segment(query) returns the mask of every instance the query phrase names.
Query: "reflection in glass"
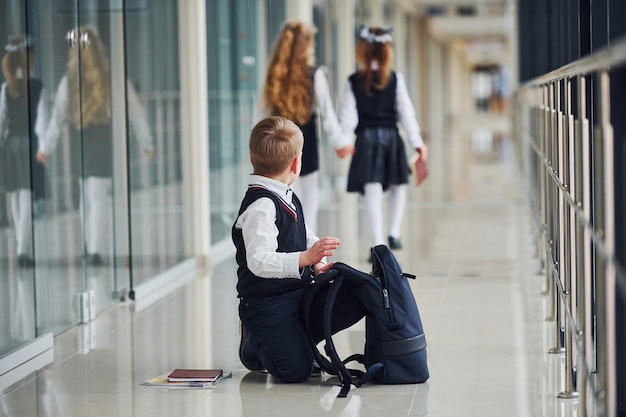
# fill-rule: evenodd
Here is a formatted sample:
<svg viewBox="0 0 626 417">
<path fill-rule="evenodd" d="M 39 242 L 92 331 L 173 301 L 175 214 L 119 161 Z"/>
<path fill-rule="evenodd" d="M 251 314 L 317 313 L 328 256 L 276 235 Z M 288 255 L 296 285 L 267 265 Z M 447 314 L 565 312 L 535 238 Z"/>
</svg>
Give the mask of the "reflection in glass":
<svg viewBox="0 0 626 417">
<path fill-rule="evenodd" d="M 24 322 L 34 323 L 29 334 L 60 333 L 80 323 L 82 315 L 78 301 L 87 294 L 94 294 L 97 313 L 119 300 L 125 295 L 131 271 L 136 282 L 148 280 L 185 259 L 182 224 L 187 208 L 183 205 L 180 125 L 178 3 L 165 0 L 121 3 L 64 1 L 52 2 L 16 0 L 0 3 L 0 34 L 5 40 L 28 29 L 32 42 L 22 66 L 21 81 L 34 74 L 26 85 L 30 94 L 16 113 L 22 120 L 30 121 L 24 141 L 16 142 L 23 157 L 11 157 L 11 163 L 27 166 L 26 175 L 12 175 L 11 181 L 19 179 L 29 186 L 16 189 L 15 197 L 7 198 L 5 136 L 6 128 L 0 134 L 0 235 L 0 356 L 22 345 L 15 337 Z M 33 308 L 37 315 L 24 315 L 25 308 Z M 27 298 L 29 290 L 32 303 L 17 301 Z M 8 78 L 0 71 L 0 85 Z M 12 133 L 17 119 L 10 118 Z M 35 69 L 32 51 L 36 53 L 37 65 Z M 45 206 L 41 203 L 45 184 Z M 6 54 L 3 44 L 0 59 Z"/>
<path fill-rule="evenodd" d="M 240 199 L 246 186 L 247 175 L 252 171 L 249 161 L 248 142 L 249 133 L 253 125 L 253 114 L 258 87 L 257 74 L 265 65 L 257 59 L 260 46 L 256 35 L 259 23 L 258 17 L 255 13 L 257 2 L 249 0 L 221 0 L 207 4 L 207 44 L 209 50 L 214 51 L 212 57 L 207 60 L 209 93 L 209 143 L 211 222 L 211 240 L 213 244 L 230 238 L 231 228 L 236 217 Z M 284 14 L 284 6 L 281 2 L 271 1 L 268 5 L 268 19 L 273 21 Z M 229 42 L 229 48 L 222 47 L 225 38 Z M 269 25 L 266 27 L 278 30 L 282 24 L 276 26 Z"/>
<path fill-rule="evenodd" d="M 65 122 L 69 124 L 73 143 L 82 145 L 82 164 L 73 167 L 80 179 L 80 211 L 83 230 L 87 264 L 93 266 L 101 266 L 103 262 L 103 254 L 107 249 L 107 231 L 111 229 L 109 222 L 110 200 L 113 171 L 113 141 L 111 111 L 111 97 L 108 59 L 103 46 L 95 30 L 88 27 L 81 27 L 78 31 L 81 42 L 80 48 L 70 48 L 68 70 L 58 86 L 50 126 L 38 154 L 38 159 L 47 163 L 48 156 L 55 148 Z M 138 101 L 129 99 L 130 113 L 135 116 L 130 120 L 144 149 L 150 153 L 155 152 L 147 123 L 142 110 L 136 108 Z M 129 98 L 134 97 L 132 88 L 129 84 Z"/>
<path fill-rule="evenodd" d="M 15 278 L 10 284 L 11 289 L 10 310 L 10 334 L 13 340 L 26 342 L 36 337 L 35 330 L 35 317 L 34 292 L 32 274 L 25 272 L 17 273 Z"/>
<path fill-rule="evenodd" d="M 157 151 L 154 162 L 146 165 L 145 156 L 137 141 L 130 138 L 128 142 L 128 174 L 130 217 L 130 244 L 132 276 L 132 288 L 137 287 L 184 260 L 186 256 L 183 232 L 183 220 L 188 214 L 188 208 L 183 205 L 183 186 L 180 120 L 181 103 L 180 94 L 180 53 L 178 19 L 178 3 L 166 0 L 151 1 L 139 14 L 129 4 L 125 6 L 127 13 L 124 20 L 124 36 L 130 41 L 125 44 L 126 75 L 138 89 L 137 97 L 146 111 L 146 116 L 154 136 Z M 206 138 L 194 138 L 190 140 L 206 140 Z M 128 118 L 132 121 L 133 115 L 129 113 Z"/>
<path fill-rule="evenodd" d="M 43 166 L 35 162 L 34 154 L 38 141 L 45 129 L 45 95 L 42 81 L 33 75 L 34 61 L 33 43 L 26 35 L 10 37 L 1 60 L 3 81 L 0 87 L 0 201 L 8 206 L 4 216 L 0 213 L 0 318 L 0 357 L 36 337 L 33 279 L 34 275 L 33 220 L 33 199 L 43 197 Z"/>
<path fill-rule="evenodd" d="M 324 377 L 315 394 L 306 396 L 292 395 L 288 384 L 276 384 L 268 374 L 255 372 L 249 372 L 240 380 L 239 389 L 242 405 L 241 415 L 246 416 L 270 415 L 275 417 L 288 416 L 294 415 L 294 410 L 307 410 L 314 415 L 316 409 L 318 415 L 336 415 L 346 417 L 354 417 L 364 415 L 379 415 L 383 409 L 385 415 L 399 415 L 406 414 L 406 409 L 410 410 L 410 416 L 427 416 L 429 389 L 429 383 L 404 385 L 394 385 L 394 390 L 387 395 L 370 396 L 355 390 L 346 398 L 337 398 L 341 387 L 337 385 L 337 380 L 336 376 Z M 282 402 L 282 407 L 276 407 L 276 399 L 280 395 Z"/>
<path fill-rule="evenodd" d="M 19 267 L 33 267 L 32 214 L 32 201 L 34 192 L 40 197 L 43 191 L 42 182 L 43 177 L 42 166 L 32 159 L 32 149 L 36 149 L 37 137 L 41 137 L 45 128 L 45 118 L 43 86 L 40 80 L 31 76 L 31 68 L 34 64 L 34 56 L 32 52 L 30 39 L 22 35 L 11 39 L 5 48 L 5 54 L 2 60 L 2 72 L 5 79 L 0 92 L 0 140 L 2 144 L 2 182 L 1 186 L 7 194 L 10 205 L 10 210 L 15 232 L 17 263 Z M 31 165 L 33 166 L 32 181 L 31 180 Z"/>
</svg>

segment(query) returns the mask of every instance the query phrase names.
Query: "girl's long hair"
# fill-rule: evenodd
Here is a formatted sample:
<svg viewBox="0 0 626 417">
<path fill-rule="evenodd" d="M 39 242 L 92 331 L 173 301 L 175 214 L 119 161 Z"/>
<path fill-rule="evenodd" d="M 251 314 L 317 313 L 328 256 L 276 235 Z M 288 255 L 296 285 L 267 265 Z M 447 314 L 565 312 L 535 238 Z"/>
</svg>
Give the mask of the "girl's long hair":
<svg viewBox="0 0 626 417">
<path fill-rule="evenodd" d="M 393 58 L 393 50 L 390 41 L 379 41 L 376 39 L 390 39 L 390 34 L 389 29 L 376 27 L 366 28 L 368 36 L 361 36 L 356 47 L 356 59 L 360 69 L 360 73 L 364 80 L 365 92 L 369 94 L 372 88 L 381 90 L 386 87 L 390 77 Z"/>
<path fill-rule="evenodd" d="M 313 44 L 316 31 L 315 27 L 301 22 L 290 22 L 283 27 L 276 42 L 270 60 L 263 92 L 264 103 L 271 115 L 284 117 L 295 121 L 300 124 L 306 123 L 310 118 L 314 108 L 313 65 Z"/>
<path fill-rule="evenodd" d="M 27 85 L 30 71 L 34 63 L 34 57 L 30 47 L 30 42 L 23 36 L 18 36 L 11 39 L 5 49 L 7 51 L 2 60 L 2 71 L 7 83 L 9 94 L 13 97 L 19 97 L 27 93 Z"/>
<path fill-rule="evenodd" d="M 70 97 L 70 120 L 74 127 L 78 128 L 101 124 L 109 121 L 111 116 L 109 66 L 108 57 L 96 31 L 89 27 L 79 27 L 78 32 L 81 39 L 86 33 L 89 44 L 86 48 L 82 41 L 78 46 L 70 49 L 67 69 Z"/>
</svg>

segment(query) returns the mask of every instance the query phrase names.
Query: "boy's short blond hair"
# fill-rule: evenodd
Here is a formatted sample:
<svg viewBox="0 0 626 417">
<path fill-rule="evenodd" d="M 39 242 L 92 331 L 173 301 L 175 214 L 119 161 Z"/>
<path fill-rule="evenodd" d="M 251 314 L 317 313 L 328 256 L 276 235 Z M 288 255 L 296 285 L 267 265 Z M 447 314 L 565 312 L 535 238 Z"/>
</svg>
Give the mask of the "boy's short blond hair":
<svg viewBox="0 0 626 417">
<path fill-rule="evenodd" d="M 283 172 L 292 162 L 297 157 L 302 153 L 304 139 L 301 129 L 292 121 L 283 117 L 277 116 L 271 116 L 265 118 L 257 123 L 251 131 L 249 145 L 251 162 L 254 170 L 254 174 L 263 175 L 276 175 Z"/>
</svg>

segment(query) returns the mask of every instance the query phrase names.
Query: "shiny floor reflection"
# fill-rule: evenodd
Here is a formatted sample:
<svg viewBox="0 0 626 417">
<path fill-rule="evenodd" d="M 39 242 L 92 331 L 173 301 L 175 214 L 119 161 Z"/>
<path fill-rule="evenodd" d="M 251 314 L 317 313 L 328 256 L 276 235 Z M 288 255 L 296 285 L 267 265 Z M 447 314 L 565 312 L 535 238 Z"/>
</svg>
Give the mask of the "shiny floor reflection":
<svg viewBox="0 0 626 417">
<path fill-rule="evenodd" d="M 56 336 L 52 362 L 22 377 L 0 377 L 0 417 L 146 416 L 244 416 L 248 417 L 281 416 L 349 416 L 524 417 L 577 415 L 577 403 L 556 400 L 562 385 L 561 358 L 546 354 L 551 344 L 549 323 L 545 321 L 548 300 L 541 293 L 544 278 L 539 275 L 531 232 L 531 218 L 518 183 L 506 176 L 502 160 L 495 158 L 471 158 L 456 182 L 460 193 L 445 199 L 437 197 L 435 176 L 421 189 L 411 189 L 405 221 L 404 248 L 396 253 L 404 270 L 418 276 L 411 282 L 421 313 L 427 338 L 431 378 L 426 384 L 386 386 L 371 384 L 350 391 L 348 398 L 335 398 L 338 391 L 335 379 L 327 376 L 312 377 L 303 384 L 280 384 L 265 373 L 247 372 L 238 361 L 237 349 L 239 341 L 234 261 L 224 262 L 181 289 L 138 313 L 130 300 L 102 312 L 95 321 Z M 232 376 L 210 390 L 173 390 L 166 388 L 141 386 L 140 382 L 179 367 L 219 367 L 232 372 Z M 360 226 L 354 236 L 342 236 L 342 247 L 335 258 L 367 271 L 367 230 Z M 362 322 L 338 335 L 336 342 L 341 356 L 363 350 L 364 330 Z M 329 235 L 343 219 L 343 205 L 326 201 L 321 211 L 319 235 Z"/>
</svg>

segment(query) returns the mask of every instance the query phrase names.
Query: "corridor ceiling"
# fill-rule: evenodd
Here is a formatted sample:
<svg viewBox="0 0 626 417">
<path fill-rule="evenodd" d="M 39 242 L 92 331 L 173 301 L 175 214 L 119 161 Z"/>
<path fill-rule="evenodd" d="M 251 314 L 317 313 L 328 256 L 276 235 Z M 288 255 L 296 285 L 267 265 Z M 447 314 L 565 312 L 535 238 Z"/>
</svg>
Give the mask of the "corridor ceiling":
<svg viewBox="0 0 626 417">
<path fill-rule="evenodd" d="M 428 17 L 429 30 L 434 36 L 444 41 L 461 43 L 465 44 L 469 59 L 477 65 L 508 61 L 511 42 L 515 35 L 515 0 L 412 0 L 413 5 L 419 7 L 424 15 Z"/>
</svg>

